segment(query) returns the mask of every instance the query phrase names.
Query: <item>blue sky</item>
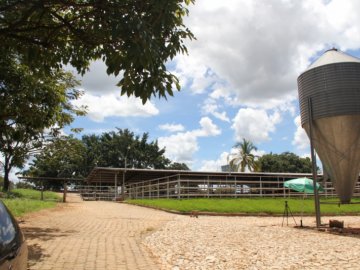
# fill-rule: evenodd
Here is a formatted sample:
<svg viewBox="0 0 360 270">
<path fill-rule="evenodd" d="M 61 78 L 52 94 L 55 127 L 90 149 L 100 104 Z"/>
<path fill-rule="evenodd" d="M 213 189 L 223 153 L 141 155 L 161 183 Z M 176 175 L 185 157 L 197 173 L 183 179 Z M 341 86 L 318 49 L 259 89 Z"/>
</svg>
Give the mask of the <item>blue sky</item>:
<svg viewBox="0 0 360 270">
<path fill-rule="evenodd" d="M 121 78 L 107 77 L 103 63 L 99 62 L 92 63 L 90 71 L 83 77 L 79 77 L 86 94 L 75 104 L 88 106 L 89 114 L 85 117 L 77 118 L 71 126 L 84 128 L 83 134 L 94 133 L 98 134 L 118 128 L 128 128 L 138 134 L 149 132 L 151 140 L 158 140 L 161 147 L 166 147 L 166 156 L 175 161 L 184 162 L 194 170 L 219 171 L 221 165 L 226 163 L 227 156 L 233 151 L 232 146 L 243 138 L 250 140 L 258 147 L 257 155 L 290 151 L 302 156 L 309 156 L 308 139 L 299 124 L 299 113 L 297 96 L 297 78 L 307 66 L 327 49 L 335 47 L 354 56 L 360 56 L 360 1 L 284 0 L 265 1 L 257 0 L 228 0 L 224 1 L 208 0 L 197 0 L 195 5 L 191 6 L 189 17 L 185 19 L 185 23 L 193 32 L 198 39 L 187 43 L 189 55 L 180 55 L 168 64 L 169 69 L 180 78 L 182 90 L 166 100 L 152 99 L 143 106 L 140 100 L 134 98 L 120 97 L 120 91 L 115 85 Z"/>
</svg>

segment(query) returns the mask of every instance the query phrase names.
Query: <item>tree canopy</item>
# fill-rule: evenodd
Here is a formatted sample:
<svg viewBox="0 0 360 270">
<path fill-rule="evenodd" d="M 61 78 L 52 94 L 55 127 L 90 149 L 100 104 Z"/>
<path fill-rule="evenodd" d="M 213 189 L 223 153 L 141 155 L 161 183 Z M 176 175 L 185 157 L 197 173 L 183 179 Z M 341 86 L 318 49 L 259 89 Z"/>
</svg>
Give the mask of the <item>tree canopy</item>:
<svg viewBox="0 0 360 270">
<path fill-rule="evenodd" d="M 82 140 L 87 149 L 87 165 L 90 170 L 95 166 L 106 167 L 124 167 L 145 168 L 164 169 L 172 162 L 164 156 L 165 149 L 160 149 L 158 145 L 157 141 L 148 141 L 149 137 L 149 133 L 144 133 L 140 136 L 135 134 L 127 129 L 117 129 L 117 131 L 106 132 L 100 135 L 87 135 L 83 136 Z"/>
<path fill-rule="evenodd" d="M 64 137 L 56 138 L 51 142 L 46 145 L 39 154 L 36 154 L 34 160 L 33 160 L 28 173 L 34 176 L 61 177 L 64 178 L 79 177 L 83 176 L 83 169 L 85 165 L 85 159 L 86 149 L 84 144 L 79 140 L 71 136 L 67 137 L 63 136 Z"/>
<path fill-rule="evenodd" d="M 24 162 L 32 151 L 41 147 L 45 139 L 44 134 L 46 128 L 49 135 L 56 135 L 62 127 L 69 124 L 73 121 L 74 115 L 81 115 L 85 113 L 85 108 L 79 108 L 72 105 L 71 101 L 80 97 L 81 92 L 75 89 L 78 83 L 71 74 L 60 70 L 54 71 L 50 74 L 46 74 L 32 70 L 28 66 L 20 64 L 11 54 L 6 56 L 0 57 L 0 151 L 4 157 L 4 182 L 3 189 L 7 192 L 9 185 L 9 181 L 8 177 L 10 170 L 14 167 L 22 167 Z"/>
<path fill-rule="evenodd" d="M 57 139 L 45 146 L 41 153 L 36 155 L 29 169 L 23 173 L 29 176 L 75 177 L 86 177 L 94 167 L 146 168 L 163 169 L 190 170 L 185 163 L 172 163 L 169 159 L 164 156 L 165 148 L 161 149 L 158 145 L 157 141 L 149 141 L 149 137 L 148 133 L 144 133 L 140 136 L 127 129 L 118 129 L 115 131 L 105 132 L 100 135 L 90 134 L 92 135 L 84 135 L 81 140 L 71 137 Z"/>
<path fill-rule="evenodd" d="M 251 152 L 258 149 L 257 148 L 251 141 L 250 141 L 243 138 L 243 142 L 238 142 L 233 146 L 237 149 L 237 153 L 232 154 L 233 158 L 229 161 L 229 165 L 232 171 L 236 171 L 245 172 L 246 168 L 250 169 L 249 170 L 249 171 L 258 170 L 258 164 L 255 159 L 255 155 Z"/>
<path fill-rule="evenodd" d="M 285 152 L 281 154 L 274 154 L 272 153 L 264 155 L 259 158 L 259 162 L 261 163 L 261 167 L 263 172 L 278 172 L 299 173 L 312 173 L 312 166 L 311 159 L 307 157 L 306 158 L 302 158 L 293 153 L 289 152 Z"/>
<path fill-rule="evenodd" d="M 166 69 L 166 62 L 172 59 L 179 53 L 188 53 L 183 40 L 194 38 L 193 34 L 183 23 L 183 17 L 188 14 L 187 6 L 194 0 L 110 0 L 106 1 L 90 0 L 67 0 L 63 1 L 51 0 L 35 0 L 31 1 L 13 0 L 0 0 L 0 35 L 1 41 L 0 58 L 10 54 L 15 55 L 19 62 L 28 66 L 33 69 L 45 72 L 52 72 L 54 68 L 59 69 L 68 64 L 76 68 L 79 73 L 84 74 L 87 70 L 91 61 L 99 59 L 105 62 L 108 74 L 119 75 L 123 76 L 118 85 L 121 89 L 121 94 L 134 95 L 141 98 L 144 103 L 153 95 L 163 97 L 173 94 L 173 87 L 180 88 L 178 79 Z"/>
</svg>

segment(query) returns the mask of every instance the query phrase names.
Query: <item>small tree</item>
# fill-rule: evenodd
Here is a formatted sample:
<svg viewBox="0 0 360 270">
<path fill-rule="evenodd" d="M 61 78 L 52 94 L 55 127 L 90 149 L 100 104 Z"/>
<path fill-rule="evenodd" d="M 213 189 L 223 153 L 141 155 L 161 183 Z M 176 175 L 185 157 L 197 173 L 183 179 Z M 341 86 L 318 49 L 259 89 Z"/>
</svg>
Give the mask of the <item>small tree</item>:
<svg viewBox="0 0 360 270">
<path fill-rule="evenodd" d="M 56 138 L 44 146 L 40 153 L 35 155 L 29 169 L 23 173 L 29 176 L 41 177 L 42 176 L 51 177 L 74 178 L 83 177 L 86 151 L 85 146 L 82 141 L 71 136 L 64 136 L 59 138 Z M 47 188 L 54 185 L 59 187 L 59 183 L 46 183 Z"/>
</svg>

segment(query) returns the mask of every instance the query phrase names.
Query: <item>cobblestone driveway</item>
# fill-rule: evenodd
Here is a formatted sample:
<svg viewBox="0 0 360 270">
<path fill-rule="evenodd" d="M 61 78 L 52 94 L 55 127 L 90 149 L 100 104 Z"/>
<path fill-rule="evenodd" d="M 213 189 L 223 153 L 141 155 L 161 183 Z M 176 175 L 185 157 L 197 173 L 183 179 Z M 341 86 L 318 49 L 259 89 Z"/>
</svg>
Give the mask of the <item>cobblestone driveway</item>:
<svg viewBox="0 0 360 270">
<path fill-rule="evenodd" d="M 151 256 L 142 242 L 145 235 L 151 232 L 166 222 L 174 218 L 173 215 L 159 211 L 123 204 L 119 203 L 98 201 L 90 202 L 82 202 L 77 194 L 69 194 L 67 204 L 57 209 L 47 210 L 27 217 L 21 225 L 25 233 L 29 249 L 29 269 L 53 270 L 58 269 L 106 269 L 110 270 L 114 269 L 159 269 L 156 259 Z"/>
</svg>

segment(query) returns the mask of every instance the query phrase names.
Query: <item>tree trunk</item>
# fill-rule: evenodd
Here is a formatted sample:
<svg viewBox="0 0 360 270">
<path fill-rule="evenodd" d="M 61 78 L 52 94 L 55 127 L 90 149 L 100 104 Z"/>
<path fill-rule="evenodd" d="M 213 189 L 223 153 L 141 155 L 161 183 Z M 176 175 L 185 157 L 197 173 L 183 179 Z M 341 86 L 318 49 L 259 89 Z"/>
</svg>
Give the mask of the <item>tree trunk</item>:
<svg viewBox="0 0 360 270">
<path fill-rule="evenodd" d="M 4 179 L 3 188 L 3 192 L 8 192 L 9 190 L 10 183 L 9 182 L 9 170 L 6 168 L 4 168 Z"/>
<path fill-rule="evenodd" d="M 11 169 L 11 166 L 9 166 L 9 159 L 5 157 L 4 170 L 4 179 L 3 188 L 3 192 L 8 192 L 9 190 L 10 184 L 9 177 L 9 173 Z"/>
</svg>

